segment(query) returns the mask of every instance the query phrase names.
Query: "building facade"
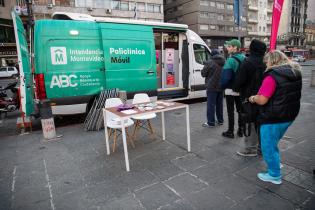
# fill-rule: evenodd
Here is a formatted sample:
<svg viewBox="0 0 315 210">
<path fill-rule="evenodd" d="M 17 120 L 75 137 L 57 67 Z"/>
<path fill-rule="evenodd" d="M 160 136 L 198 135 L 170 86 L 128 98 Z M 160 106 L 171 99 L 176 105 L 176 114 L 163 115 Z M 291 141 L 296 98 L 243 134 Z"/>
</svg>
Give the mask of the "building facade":
<svg viewBox="0 0 315 210">
<path fill-rule="evenodd" d="M 313 24 L 307 24 L 305 30 L 306 37 L 305 44 L 307 49 L 312 49 L 313 53 L 315 50 L 315 23 L 311 23 Z"/>
<path fill-rule="evenodd" d="M 17 61 L 16 47 L 14 33 L 13 24 L 10 11 L 15 10 L 22 20 L 26 29 L 30 29 L 31 23 L 33 20 L 46 19 L 50 19 L 52 14 L 55 12 L 67 12 L 88 14 L 94 16 L 120 18 L 164 22 L 163 0 L 131 0 L 127 1 L 113 0 L 13 0 L 0 0 L 0 66 L 15 65 Z M 27 8 L 27 2 L 29 2 L 29 8 Z M 28 33 L 31 30 L 27 30 Z"/>
<path fill-rule="evenodd" d="M 248 47 L 252 39 L 258 39 L 265 42 L 266 44 L 270 44 L 269 43 L 271 32 L 272 16 L 273 0 L 248 0 L 248 22 L 247 27 L 248 31 L 248 35 L 245 39 L 245 47 Z"/>
<path fill-rule="evenodd" d="M 106 17 L 121 18 L 154 21 L 162 22 L 164 20 L 163 9 L 163 0 L 127 0 L 125 1 L 115 0 L 55 0 L 34 0 L 33 6 L 33 10 L 35 19 L 49 19 L 54 12 L 64 12 L 81 13 L 88 14 L 94 16 Z"/>
<path fill-rule="evenodd" d="M 15 64 L 17 61 L 17 56 L 15 40 L 13 24 L 10 11 L 16 6 L 16 2 L 15 1 L 7 0 L 0 0 L 0 66 L 4 66 L 11 65 Z"/>
<path fill-rule="evenodd" d="M 278 48 L 291 47 L 305 47 L 305 38 L 306 40 L 305 31 L 307 15 L 307 8 L 308 0 L 286 0 L 283 4 L 282 13 L 280 21 L 279 29 L 277 42 Z"/>
<path fill-rule="evenodd" d="M 234 22 L 234 1 L 232 0 L 165 0 L 164 5 L 165 22 L 188 24 L 189 28 L 199 34 L 211 48 L 222 48 L 225 41 L 240 36 L 242 41 L 244 41 L 244 37 L 247 36 L 247 25 L 246 21 L 247 17 L 247 0 L 244 0 L 242 5 L 243 13 L 243 17 L 241 22 L 240 31 Z"/>
</svg>

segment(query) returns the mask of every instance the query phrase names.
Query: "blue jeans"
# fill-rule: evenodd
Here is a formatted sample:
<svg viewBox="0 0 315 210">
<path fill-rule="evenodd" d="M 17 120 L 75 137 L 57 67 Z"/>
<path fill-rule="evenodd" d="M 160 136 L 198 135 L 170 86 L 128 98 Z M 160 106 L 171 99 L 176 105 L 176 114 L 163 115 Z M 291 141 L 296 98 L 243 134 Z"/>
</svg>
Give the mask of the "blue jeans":
<svg viewBox="0 0 315 210">
<path fill-rule="evenodd" d="M 216 91 L 207 91 L 207 123 L 210 125 L 215 125 L 215 112 L 216 114 L 217 120 L 219 123 L 223 123 L 223 91 L 218 92 Z"/>
<path fill-rule="evenodd" d="M 293 122 L 287 122 L 283 123 L 267 124 L 263 124 L 260 126 L 261 146 L 262 152 L 264 160 L 266 163 L 268 168 L 268 172 L 270 176 L 277 177 L 281 176 L 280 167 L 280 156 L 278 146 L 278 144 L 280 140 L 283 136 L 288 128 L 292 123 Z"/>
</svg>

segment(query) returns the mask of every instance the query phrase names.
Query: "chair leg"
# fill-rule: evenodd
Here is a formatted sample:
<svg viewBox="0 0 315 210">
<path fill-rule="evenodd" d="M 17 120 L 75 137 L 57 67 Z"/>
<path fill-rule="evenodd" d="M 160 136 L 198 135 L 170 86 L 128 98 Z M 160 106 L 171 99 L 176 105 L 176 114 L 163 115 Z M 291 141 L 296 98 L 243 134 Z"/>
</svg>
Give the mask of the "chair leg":
<svg viewBox="0 0 315 210">
<path fill-rule="evenodd" d="M 112 129 L 110 127 L 108 130 L 108 135 L 110 139 L 112 133 Z"/>
<path fill-rule="evenodd" d="M 114 154 L 115 151 L 117 139 L 117 129 L 115 129 L 114 132 L 114 137 L 113 148 L 112 149 Z"/>
<path fill-rule="evenodd" d="M 131 143 L 132 147 L 135 148 L 135 146 L 132 136 L 129 135 L 128 129 L 126 129 L 127 141 Z"/>
<path fill-rule="evenodd" d="M 137 119 L 134 127 L 134 130 L 132 136 L 133 139 L 135 139 L 136 133 L 138 129 L 140 121 L 138 120 Z"/>
<path fill-rule="evenodd" d="M 151 124 L 151 121 L 149 120 L 147 120 L 149 129 L 153 138 L 155 138 L 154 134 L 155 132 Z"/>
</svg>

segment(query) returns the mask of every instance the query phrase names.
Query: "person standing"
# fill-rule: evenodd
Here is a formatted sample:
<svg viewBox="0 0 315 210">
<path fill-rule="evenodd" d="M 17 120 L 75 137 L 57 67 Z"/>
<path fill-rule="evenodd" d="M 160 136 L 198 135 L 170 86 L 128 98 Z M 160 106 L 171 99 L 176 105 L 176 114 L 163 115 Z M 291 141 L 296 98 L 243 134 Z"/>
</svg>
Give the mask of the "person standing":
<svg viewBox="0 0 315 210">
<path fill-rule="evenodd" d="M 205 63 L 204 67 L 201 72 L 202 77 L 205 77 L 205 82 L 207 90 L 207 122 L 203 123 L 202 126 L 205 127 L 214 127 L 215 125 L 215 114 L 216 112 L 217 121 L 219 125 L 222 125 L 224 120 L 223 119 L 223 90 L 221 89 L 219 84 L 222 68 L 225 62 L 225 60 L 223 56 L 219 55 L 219 52 L 216 50 L 212 50 L 211 54 L 211 58 Z"/>
<path fill-rule="evenodd" d="M 258 133 L 258 125 L 257 120 L 258 110 L 258 106 L 253 104 L 245 104 L 249 97 L 257 93 L 262 82 L 263 76 L 264 71 L 266 70 L 266 66 L 263 60 L 267 47 L 265 43 L 257 39 L 253 39 L 250 44 L 250 48 L 249 55 L 244 61 L 235 79 L 233 86 L 233 91 L 240 92 L 240 98 L 242 103 L 241 110 L 241 114 L 242 120 L 244 124 L 244 144 L 245 148 L 237 152 L 238 155 L 245 156 L 257 156 L 257 150 L 260 151 L 260 147 Z"/>
<path fill-rule="evenodd" d="M 228 117 L 228 130 L 222 133 L 223 137 L 234 138 L 234 103 L 238 114 L 238 130 L 237 134 L 241 137 L 243 136 L 243 124 L 240 117 L 240 109 L 241 103 L 239 93 L 232 90 L 232 87 L 234 82 L 235 76 L 242 63 L 245 58 L 244 54 L 240 50 L 241 45 L 240 41 L 236 39 L 232 39 L 232 40 L 225 42 L 225 46 L 228 52 L 229 56 L 226 61 L 223 67 L 222 74 L 221 72 L 220 87 L 225 90 L 225 93 L 227 109 Z"/>
<path fill-rule="evenodd" d="M 270 182 L 274 184 L 281 184 L 280 155 L 278 145 L 279 142 L 289 127 L 298 115 L 300 108 L 300 104 L 302 85 L 302 78 L 299 64 L 291 62 L 283 52 L 275 50 L 268 53 L 265 58 L 267 67 L 262 84 L 257 94 L 257 95 L 250 96 L 249 101 L 254 104 L 260 105 L 260 112 L 258 116 L 258 121 L 260 124 L 260 130 L 261 146 L 264 160 L 266 163 L 268 168 L 267 172 L 258 173 L 257 175 L 259 179 L 266 182 Z"/>
</svg>

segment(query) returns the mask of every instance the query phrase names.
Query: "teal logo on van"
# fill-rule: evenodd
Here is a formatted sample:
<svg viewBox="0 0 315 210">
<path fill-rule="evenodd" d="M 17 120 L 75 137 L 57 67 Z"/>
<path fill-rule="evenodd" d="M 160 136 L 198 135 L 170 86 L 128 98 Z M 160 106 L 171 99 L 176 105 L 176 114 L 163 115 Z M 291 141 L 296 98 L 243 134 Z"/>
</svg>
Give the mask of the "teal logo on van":
<svg viewBox="0 0 315 210">
<path fill-rule="evenodd" d="M 51 59 L 52 65 L 66 65 L 67 63 L 67 58 L 66 47 L 50 47 L 51 53 Z"/>
</svg>

